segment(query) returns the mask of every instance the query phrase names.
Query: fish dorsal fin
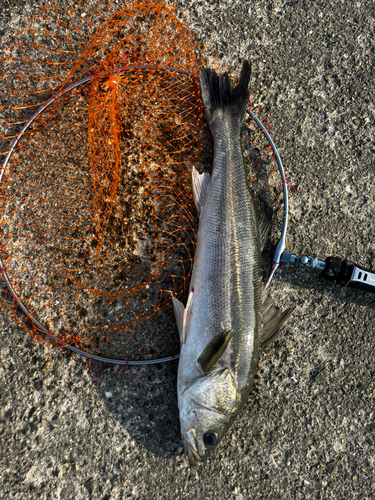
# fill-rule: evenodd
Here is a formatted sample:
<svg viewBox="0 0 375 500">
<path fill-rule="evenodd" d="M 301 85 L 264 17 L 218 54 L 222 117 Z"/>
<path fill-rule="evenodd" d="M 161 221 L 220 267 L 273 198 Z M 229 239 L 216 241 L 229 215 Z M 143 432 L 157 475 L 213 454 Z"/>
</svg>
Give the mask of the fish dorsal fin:
<svg viewBox="0 0 375 500">
<path fill-rule="evenodd" d="M 210 174 L 206 173 L 199 174 L 195 167 L 193 167 L 192 172 L 193 197 L 199 216 L 200 216 L 206 199 L 210 183 Z"/>
<path fill-rule="evenodd" d="M 266 200 L 262 197 L 258 197 L 255 201 L 255 206 L 258 218 L 258 225 L 261 251 L 263 251 L 264 247 L 266 243 L 267 236 L 271 230 L 272 218 L 272 209 Z"/>
<path fill-rule="evenodd" d="M 226 329 L 212 338 L 208 343 L 201 354 L 198 359 L 198 363 L 201 367 L 205 374 L 209 370 L 216 362 L 222 355 L 226 349 L 233 335 L 233 331 Z"/>
<path fill-rule="evenodd" d="M 262 301 L 261 311 L 262 315 L 262 333 L 261 348 L 263 349 L 270 343 L 276 339 L 279 333 L 281 327 L 289 317 L 294 309 L 293 306 L 283 311 L 276 307 L 273 300 L 268 294 L 268 289 L 264 287 L 262 291 L 261 299 Z"/>
</svg>

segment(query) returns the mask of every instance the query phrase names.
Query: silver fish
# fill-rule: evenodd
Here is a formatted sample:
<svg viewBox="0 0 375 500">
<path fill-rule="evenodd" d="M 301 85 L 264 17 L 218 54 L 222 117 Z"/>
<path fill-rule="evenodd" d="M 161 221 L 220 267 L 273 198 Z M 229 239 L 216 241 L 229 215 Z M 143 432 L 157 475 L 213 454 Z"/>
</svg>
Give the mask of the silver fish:
<svg viewBox="0 0 375 500">
<path fill-rule="evenodd" d="M 265 331 L 263 338 L 272 339 L 291 311 L 281 313 L 261 286 L 260 271 L 261 241 L 269 230 L 269 218 L 260 219 L 253 199 L 247 186 L 246 173 L 241 144 L 241 129 L 248 104 L 248 86 L 250 78 L 250 64 L 244 61 L 238 85 L 233 88 L 227 74 L 221 77 L 209 69 L 203 70 L 200 75 L 201 95 L 207 121 L 214 139 L 214 158 L 212 176 L 206 173 L 200 174 L 193 168 L 193 193 L 199 216 L 196 254 L 186 309 L 175 297 L 173 303 L 180 335 L 181 347 L 178 374 L 178 399 L 181 428 L 186 454 L 191 464 L 206 458 L 218 445 L 247 401 L 257 366 L 262 342 L 262 326 Z M 267 317 L 263 327 L 262 308 Z"/>
</svg>

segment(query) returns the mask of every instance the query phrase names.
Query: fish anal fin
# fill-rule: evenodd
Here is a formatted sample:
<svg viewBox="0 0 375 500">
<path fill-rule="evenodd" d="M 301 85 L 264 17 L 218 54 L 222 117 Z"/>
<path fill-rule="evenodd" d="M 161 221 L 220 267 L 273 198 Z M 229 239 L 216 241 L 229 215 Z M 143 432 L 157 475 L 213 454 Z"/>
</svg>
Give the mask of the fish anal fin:
<svg viewBox="0 0 375 500">
<path fill-rule="evenodd" d="M 225 351 L 230 341 L 233 336 L 233 331 L 226 329 L 221 332 L 212 338 L 208 343 L 197 360 L 202 369 L 204 373 L 207 373 L 214 364 L 215 364 Z"/>
<path fill-rule="evenodd" d="M 210 184 L 210 177 L 209 173 L 205 173 L 199 174 L 199 173 L 194 166 L 192 169 L 192 176 L 193 194 L 194 202 L 196 206 L 199 215 L 200 217 L 205 202 Z"/>
</svg>

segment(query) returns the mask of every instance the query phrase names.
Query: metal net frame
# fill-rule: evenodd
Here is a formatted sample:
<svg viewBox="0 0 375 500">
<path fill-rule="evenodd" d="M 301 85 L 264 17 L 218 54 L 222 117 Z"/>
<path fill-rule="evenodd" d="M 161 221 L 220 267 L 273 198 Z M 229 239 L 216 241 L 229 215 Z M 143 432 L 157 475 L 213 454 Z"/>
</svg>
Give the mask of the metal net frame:
<svg viewBox="0 0 375 500">
<path fill-rule="evenodd" d="M 191 166 L 210 171 L 212 163 L 212 143 L 200 104 L 198 77 L 203 61 L 195 35 L 181 22 L 178 12 L 161 3 L 153 2 L 136 3 L 124 9 L 99 1 L 88 3 L 73 0 L 72 7 L 63 12 L 55 6 L 43 8 L 42 14 L 31 19 L 23 31 L 15 36 L 1 60 L 2 74 L 0 93 L 5 156 L 0 175 L 1 270 L 4 282 L 0 300 L 1 308 L 38 342 L 52 343 L 95 360 L 124 365 L 154 364 L 178 358 L 179 342 L 171 302 L 171 294 L 185 301 L 193 260 L 198 221 L 192 199 Z M 251 186 L 277 206 L 284 224 L 279 234 L 285 239 L 287 205 L 280 209 L 280 184 L 275 175 L 279 156 L 262 122 L 249 110 L 252 121 L 245 127 L 243 140 Z M 283 184 L 285 201 L 286 180 Z"/>
</svg>

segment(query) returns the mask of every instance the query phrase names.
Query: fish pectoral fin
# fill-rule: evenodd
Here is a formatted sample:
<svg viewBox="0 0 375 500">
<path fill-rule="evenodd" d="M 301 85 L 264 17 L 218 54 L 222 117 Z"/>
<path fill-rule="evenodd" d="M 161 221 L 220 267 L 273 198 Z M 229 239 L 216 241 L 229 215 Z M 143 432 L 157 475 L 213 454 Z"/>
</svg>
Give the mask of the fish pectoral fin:
<svg viewBox="0 0 375 500">
<path fill-rule="evenodd" d="M 279 308 L 272 304 L 267 310 L 264 317 L 264 321 L 262 327 L 262 332 L 261 349 L 264 349 L 272 342 L 277 338 L 280 332 L 280 329 L 289 317 L 294 309 L 294 307 L 291 307 L 282 312 Z"/>
<path fill-rule="evenodd" d="M 200 216 L 205 202 L 210 184 L 210 174 L 206 173 L 199 174 L 195 167 L 193 167 L 192 172 L 192 178 L 193 194 L 194 202 L 196 206 L 199 216 Z"/>
<path fill-rule="evenodd" d="M 182 302 L 177 299 L 176 297 L 172 296 L 172 302 L 177 325 L 180 337 L 180 343 L 184 343 L 185 339 L 182 339 L 183 327 L 183 321 L 185 310 L 185 308 Z"/>
<path fill-rule="evenodd" d="M 233 336 L 233 331 L 227 329 L 218 334 L 210 340 L 197 360 L 202 369 L 204 373 L 208 372 L 211 367 L 215 364 L 222 355 L 226 349 L 230 341 Z"/>
</svg>

